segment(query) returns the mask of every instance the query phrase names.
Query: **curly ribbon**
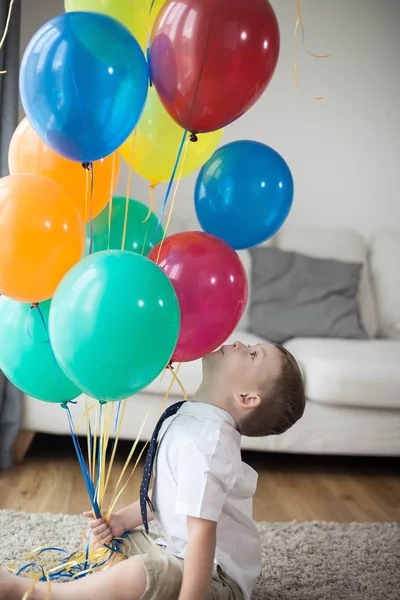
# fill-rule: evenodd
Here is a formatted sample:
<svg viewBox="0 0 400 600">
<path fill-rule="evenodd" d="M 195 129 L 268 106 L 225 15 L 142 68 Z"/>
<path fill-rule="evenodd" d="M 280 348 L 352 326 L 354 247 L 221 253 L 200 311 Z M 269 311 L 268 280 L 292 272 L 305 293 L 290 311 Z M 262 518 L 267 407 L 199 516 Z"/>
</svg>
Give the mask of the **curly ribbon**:
<svg viewBox="0 0 400 600">
<path fill-rule="evenodd" d="M 330 54 L 326 54 L 322 55 L 316 54 L 310 51 L 307 47 L 305 41 L 305 31 L 304 22 L 302 17 L 301 6 L 301 0 L 296 0 L 297 15 L 293 39 L 293 66 L 295 86 L 300 90 L 300 85 L 299 81 L 297 59 L 297 39 L 299 27 L 301 31 L 303 45 L 309 55 L 315 58 L 320 58 L 324 59 L 333 56 Z M 322 100 L 324 96 L 314 96 L 312 100 Z"/>
<path fill-rule="evenodd" d="M 90 406 L 86 397 L 86 409 L 83 417 L 87 417 L 88 447 L 88 466 L 86 464 L 77 433 L 79 428 L 74 426 L 71 412 L 67 403 L 60 405 L 66 410 L 73 443 L 92 505 L 93 511 L 96 517 L 101 515 L 101 507 L 110 478 L 125 412 L 127 401 L 120 401 L 117 405 L 117 413 L 114 420 L 114 403 L 108 404 L 97 403 Z M 112 545 L 105 545 L 94 550 L 89 535 L 84 534 L 85 548 L 70 554 L 64 548 L 52 547 L 37 548 L 27 555 L 28 563 L 18 570 L 9 566 L 9 570 L 17 575 L 26 574 L 32 581 L 22 600 L 27 600 L 38 582 L 47 582 L 49 588 L 44 600 L 51 600 L 51 583 L 58 581 L 79 579 L 99 570 L 106 570 L 118 561 L 124 560 L 127 554 L 121 544 L 129 542 L 126 538 L 131 532 L 126 532 L 122 537 L 113 540 Z M 150 412 L 148 411 L 121 472 L 107 513 L 105 517 L 108 521 L 118 501 L 128 485 L 140 462 L 148 444 L 143 445 L 125 482 L 122 484 L 124 478 L 137 448 Z M 179 386 L 186 400 L 187 394 L 178 376 L 180 363 L 175 370 L 169 364 L 163 373 L 169 371 L 172 376 L 160 410 L 162 414 L 175 381 Z M 107 472 L 105 468 L 105 460 L 110 432 L 113 427 L 115 436 L 111 459 Z M 94 435 L 90 424 L 90 413 L 96 408 L 95 422 L 96 428 Z M 93 469 L 97 465 L 97 476 L 92 478 Z M 26 573 L 30 569 L 37 569 L 40 573 Z M 93 482 L 97 478 L 96 490 Z M 97 450 L 95 441 L 98 437 Z M 63 555 L 61 562 L 59 555 Z"/>
<path fill-rule="evenodd" d="M 9 8 L 7 17 L 4 31 L 2 36 L 0 40 L 0 51 L 3 46 L 7 36 L 10 24 L 12 13 L 13 8 L 14 0 L 10 0 Z M 3 70 L 5 71 L 0 71 L 0 74 L 6 74 L 8 70 Z"/>
</svg>

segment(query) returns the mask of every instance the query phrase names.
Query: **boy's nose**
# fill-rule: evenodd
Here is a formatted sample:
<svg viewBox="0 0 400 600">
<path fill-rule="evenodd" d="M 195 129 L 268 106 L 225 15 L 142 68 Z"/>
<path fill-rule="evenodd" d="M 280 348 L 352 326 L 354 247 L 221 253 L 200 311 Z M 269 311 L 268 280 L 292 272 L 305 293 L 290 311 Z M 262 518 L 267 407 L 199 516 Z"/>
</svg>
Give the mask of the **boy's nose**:
<svg viewBox="0 0 400 600">
<path fill-rule="evenodd" d="M 238 341 L 235 341 L 233 344 L 233 348 L 236 349 L 240 349 L 245 348 L 245 346 L 242 342 Z"/>
</svg>

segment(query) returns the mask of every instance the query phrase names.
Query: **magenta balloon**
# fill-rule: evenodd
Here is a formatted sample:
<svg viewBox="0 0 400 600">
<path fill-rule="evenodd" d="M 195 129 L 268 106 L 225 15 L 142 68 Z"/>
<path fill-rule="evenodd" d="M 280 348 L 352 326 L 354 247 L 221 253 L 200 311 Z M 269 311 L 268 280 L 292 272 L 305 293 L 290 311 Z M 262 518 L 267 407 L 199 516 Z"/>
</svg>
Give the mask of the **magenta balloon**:
<svg viewBox="0 0 400 600">
<path fill-rule="evenodd" d="M 160 244 L 150 252 L 149 258 L 158 264 L 173 284 L 179 301 L 181 313 L 181 327 L 177 346 L 173 355 L 173 362 L 188 362 L 199 358 L 211 352 L 224 343 L 239 323 L 247 304 L 248 288 L 246 273 L 236 252 L 224 242 L 215 236 L 201 232 L 183 232 L 168 237 L 163 243 L 160 252 Z"/>
</svg>

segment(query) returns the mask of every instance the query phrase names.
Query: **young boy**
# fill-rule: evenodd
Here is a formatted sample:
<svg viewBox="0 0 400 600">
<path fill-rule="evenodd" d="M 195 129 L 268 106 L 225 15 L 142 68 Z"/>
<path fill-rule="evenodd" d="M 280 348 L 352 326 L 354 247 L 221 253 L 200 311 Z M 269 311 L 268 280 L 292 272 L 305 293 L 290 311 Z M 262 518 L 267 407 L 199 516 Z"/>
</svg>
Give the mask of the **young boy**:
<svg viewBox="0 0 400 600">
<path fill-rule="evenodd" d="M 131 556 L 130 560 L 119 562 L 107 570 L 65 585 L 53 585 L 51 599 L 57 600 L 249 600 L 261 568 L 259 535 L 252 517 L 252 500 L 257 484 L 257 473 L 241 460 L 240 442 L 242 434 L 255 437 L 280 434 L 292 426 L 304 413 L 305 399 L 302 376 L 293 356 L 281 346 L 262 344 L 250 347 L 237 342 L 232 345 L 227 345 L 203 359 L 203 381 L 192 401 L 184 403 L 175 414 L 165 421 L 158 437 L 154 487 L 149 504 L 156 513 L 145 507 L 151 464 L 151 453 L 155 454 L 155 444 L 151 445 L 145 468 L 140 500 L 112 515 L 109 524 L 102 520 L 91 520 L 90 527 L 98 542 L 107 544 L 127 531 L 133 531 L 126 544 L 126 553 Z M 3 573 L 0 577 L 0 600 L 20 600 L 28 587 L 29 581 Z M 156 541 L 137 528 L 155 518 L 162 526 L 165 536 Z M 43 600 L 48 592 L 47 584 L 37 584 L 29 600 Z"/>
</svg>

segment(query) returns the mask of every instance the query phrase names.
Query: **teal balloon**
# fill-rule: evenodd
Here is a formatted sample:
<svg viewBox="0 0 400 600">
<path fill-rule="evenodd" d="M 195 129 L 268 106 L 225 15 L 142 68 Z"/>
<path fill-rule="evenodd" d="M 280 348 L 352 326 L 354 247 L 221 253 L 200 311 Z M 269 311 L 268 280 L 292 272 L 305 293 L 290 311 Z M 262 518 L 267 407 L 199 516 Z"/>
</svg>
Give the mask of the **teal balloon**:
<svg viewBox="0 0 400 600">
<path fill-rule="evenodd" d="M 94 219 L 92 225 L 86 224 L 86 245 L 88 254 L 90 247 L 90 239 L 92 234 L 92 253 L 110 249 L 122 249 L 123 236 L 126 211 L 126 197 L 113 197 L 111 209 L 111 225 L 109 229 L 109 217 L 110 207 L 108 206 Z M 123 249 L 145 255 L 162 240 L 164 232 L 162 226 L 158 226 L 158 219 L 152 211 L 149 218 L 145 223 L 148 213 L 148 207 L 135 199 L 128 199 L 128 208 L 127 223 L 124 247 Z"/>
<path fill-rule="evenodd" d="M 57 359 L 66 374 L 83 392 L 101 401 L 115 401 L 131 396 L 149 385 L 169 363 L 177 342 L 180 326 L 179 304 L 172 284 L 159 267 L 142 255 L 120 250 L 109 250 L 90 255 L 74 266 L 63 279 L 56 291 L 51 307 L 49 325 L 51 342 Z"/>
<path fill-rule="evenodd" d="M 28 395 L 47 402 L 56 403 L 62 403 L 72 400 L 81 394 L 80 389 L 73 384 L 65 375 L 56 361 L 49 341 L 48 324 L 50 301 L 45 302 L 40 304 L 40 311 L 28 304 L 23 304 L 4 297 L 0 297 L 0 368 L 9 380 L 17 387 Z"/>
</svg>

